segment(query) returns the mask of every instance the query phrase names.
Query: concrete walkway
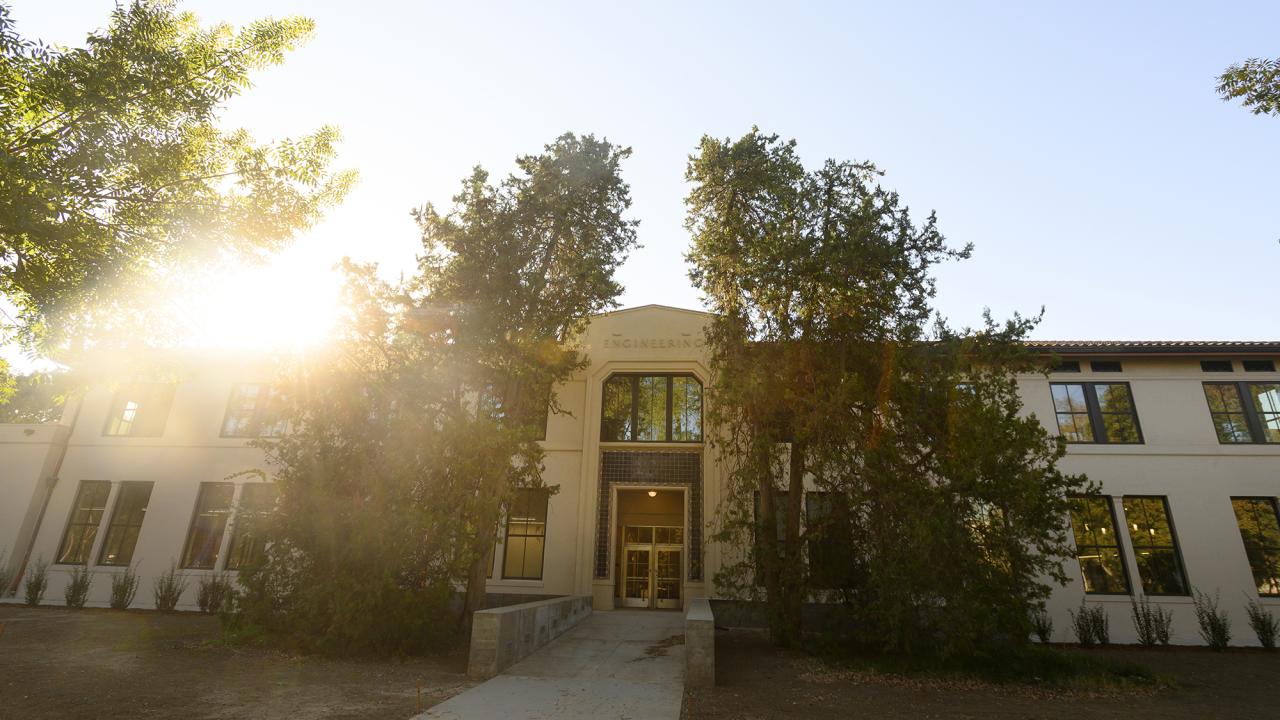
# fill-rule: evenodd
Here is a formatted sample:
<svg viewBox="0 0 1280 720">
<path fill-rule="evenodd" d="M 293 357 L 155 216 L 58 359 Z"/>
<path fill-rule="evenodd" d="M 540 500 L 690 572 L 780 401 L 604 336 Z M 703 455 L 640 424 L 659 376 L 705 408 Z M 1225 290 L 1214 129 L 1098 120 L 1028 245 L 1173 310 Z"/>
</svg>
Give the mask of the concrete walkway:
<svg viewBox="0 0 1280 720">
<path fill-rule="evenodd" d="M 491 679 L 432 708 L 417 718 L 437 718 L 477 720 L 515 720 L 551 718 L 598 718 L 610 720 L 674 720 L 679 717 L 683 693 L 684 648 L 683 644 L 684 616 L 680 611 L 619 610 L 594 613 L 571 631 Z"/>
</svg>

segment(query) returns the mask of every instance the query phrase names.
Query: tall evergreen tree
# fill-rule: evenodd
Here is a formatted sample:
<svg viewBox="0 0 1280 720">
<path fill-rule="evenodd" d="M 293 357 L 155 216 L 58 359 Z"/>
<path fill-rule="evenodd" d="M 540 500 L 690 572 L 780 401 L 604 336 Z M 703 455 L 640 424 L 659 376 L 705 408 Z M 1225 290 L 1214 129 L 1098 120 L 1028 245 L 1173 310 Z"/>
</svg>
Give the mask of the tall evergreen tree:
<svg viewBox="0 0 1280 720">
<path fill-rule="evenodd" d="M 708 332 L 713 377 L 708 404 L 712 442 L 731 472 L 716 538 L 730 546 L 753 548 L 715 577 L 720 590 L 765 600 L 772 640 L 787 646 L 801 641 L 805 600 L 838 599 L 854 613 L 858 637 L 898 650 L 914 650 L 942 639 L 944 652 L 970 652 L 998 639 L 1025 642 L 1029 611 L 1049 593 L 1043 577 L 1062 579 L 1059 558 L 1067 552 L 1064 495 L 1084 489 L 1083 478 L 1062 475 L 1055 466 L 1064 451 L 1032 417 L 1022 417 L 1013 373 L 1034 367 L 1018 343 L 1034 323 L 1021 319 L 958 333 L 931 321 L 934 265 L 970 254 L 947 246 L 932 215 L 917 225 L 896 194 L 878 185 L 879 172 L 869 163 L 827 161 L 816 172 L 804 169 L 792 143 L 754 130 L 735 142 L 706 137 L 687 167 L 691 276 L 715 313 Z"/>
</svg>

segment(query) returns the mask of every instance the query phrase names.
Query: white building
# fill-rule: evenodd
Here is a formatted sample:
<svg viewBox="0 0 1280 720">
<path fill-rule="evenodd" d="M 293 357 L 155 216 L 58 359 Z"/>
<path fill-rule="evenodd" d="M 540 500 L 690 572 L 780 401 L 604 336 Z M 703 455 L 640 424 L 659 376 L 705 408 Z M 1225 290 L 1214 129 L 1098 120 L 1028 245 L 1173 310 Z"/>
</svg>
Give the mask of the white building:
<svg viewBox="0 0 1280 720">
<path fill-rule="evenodd" d="M 1070 640 L 1068 610 L 1086 599 L 1109 609 L 1114 642 L 1134 641 L 1128 615 L 1131 599 L 1142 595 L 1174 611 L 1174 642 L 1200 643 L 1191 606 L 1191 587 L 1220 595 L 1242 645 L 1255 643 L 1243 612 L 1248 599 L 1280 611 L 1280 372 L 1280 343 L 1081 342 L 1032 344 L 1067 360 L 1054 374 L 1019 378 L 1026 410 L 1072 441 L 1061 467 L 1099 482 L 1107 499 L 1082 501 L 1074 521 L 1080 560 L 1068 563 L 1073 582 L 1055 592 L 1049 606 L 1059 640 Z M 691 597 L 715 596 L 710 579 L 721 563 L 721 546 L 705 543 L 705 531 L 720 500 L 722 476 L 702 437 L 702 386 L 708 376 L 701 312 L 649 305 L 595 317 L 582 341 L 591 364 L 556 391 L 566 413 L 547 417 L 545 480 L 560 492 L 526 497 L 513 511 L 497 547 L 490 593 L 591 595 L 598 610 L 621 606 L 680 607 Z M 150 606 L 152 579 L 175 562 L 191 576 L 236 568 L 254 542 L 236 531 L 236 508 L 271 501 L 268 479 L 244 471 L 266 468 L 260 451 L 247 446 L 247 438 L 279 431 L 265 411 L 272 364 L 261 358 L 203 355 L 166 370 L 171 382 L 113 386 L 104 380 L 67 408 L 59 425 L 0 426 L 0 459 L 6 469 L 0 488 L 0 548 L 15 571 L 41 560 L 51 563 L 46 603 L 60 604 L 68 572 L 79 563 L 96 571 L 89 605 L 107 605 L 110 575 L 131 563 L 143 577 L 135 607 Z M 194 592 L 189 589 L 180 607 L 194 607 Z"/>
</svg>

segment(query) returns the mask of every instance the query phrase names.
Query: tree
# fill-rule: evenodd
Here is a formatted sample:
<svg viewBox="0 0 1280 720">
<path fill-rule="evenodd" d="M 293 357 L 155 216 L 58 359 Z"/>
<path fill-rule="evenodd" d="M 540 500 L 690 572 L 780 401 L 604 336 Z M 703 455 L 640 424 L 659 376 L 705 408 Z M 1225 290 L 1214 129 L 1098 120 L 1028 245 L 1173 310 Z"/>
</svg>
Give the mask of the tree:
<svg viewBox="0 0 1280 720">
<path fill-rule="evenodd" d="M 630 204 L 629 186 L 621 179 L 620 166 L 631 151 L 587 134 L 581 138 L 569 133 L 547 146 L 542 154 L 517 158 L 519 172 L 494 187 L 485 171 L 477 167 L 454 200 L 455 208 L 443 216 L 429 204 L 417 212 L 424 248 L 417 285 L 422 295 L 421 307 L 447 313 L 451 374 L 472 391 L 490 411 L 484 415 L 497 427 L 507 431 L 505 446 L 481 448 L 486 457 L 467 458 L 460 453 L 450 460 L 476 469 L 486 460 L 491 469 L 472 474 L 471 515 L 474 530 L 464 618 L 483 606 L 485 582 L 497 525 L 516 488 L 542 486 L 540 438 L 549 412 L 559 410 L 551 388 L 584 365 L 585 359 L 571 344 L 591 315 L 613 307 L 622 289 L 613 274 L 636 243 L 636 221 L 624 218 Z"/>
<path fill-rule="evenodd" d="M 256 144 L 245 130 L 219 131 L 215 122 L 223 104 L 249 87 L 250 72 L 278 63 L 312 34 L 313 21 L 300 17 L 256 21 L 236 33 L 226 24 L 202 29 L 195 16 L 163 0 L 136 0 L 113 10 L 107 30 L 91 33 L 83 48 L 53 48 L 19 36 L 6 5 L 0 5 L 0 208 L 0 293 L 17 308 L 16 331 L 27 346 L 47 348 L 91 324 L 95 315 L 120 302 L 125 290 L 150 284 L 174 268 L 193 267 L 224 256 L 257 257 L 276 249 L 343 197 L 354 175 L 328 170 L 339 134 L 330 126 L 302 138 L 270 144 Z"/>
<path fill-rule="evenodd" d="M 1230 65 L 1218 79 L 1217 91 L 1224 101 L 1242 99 L 1244 106 L 1250 108 L 1254 114 L 1280 115 L 1280 59 L 1252 58 L 1240 64 Z"/>
<path fill-rule="evenodd" d="M 816 172 L 804 169 L 792 143 L 754 130 L 735 142 L 705 137 L 687 166 L 691 277 L 716 313 L 708 329 L 712 376 L 707 405 L 712 441 L 730 472 L 715 538 L 730 547 L 752 548 L 714 578 L 721 592 L 764 599 L 772 641 L 789 646 L 802 640 L 804 601 L 816 598 L 839 601 L 853 613 L 851 637 L 897 651 L 977 652 L 999 642 L 1025 643 L 1031 610 L 1049 594 L 1044 576 L 1063 582 L 1060 560 L 1067 552 L 1065 494 L 1086 490 L 1083 478 L 1062 475 L 1055 464 L 1066 450 L 1031 417 L 1022 417 L 1014 373 L 1035 367 L 1019 343 L 1035 322 L 1021 318 L 955 333 L 939 319 L 930 327 L 934 264 L 967 257 L 970 248 L 948 249 L 932 215 L 917 226 L 896 193 L 881 188 L 874 165 L 828 160 Z"/>
</svg>

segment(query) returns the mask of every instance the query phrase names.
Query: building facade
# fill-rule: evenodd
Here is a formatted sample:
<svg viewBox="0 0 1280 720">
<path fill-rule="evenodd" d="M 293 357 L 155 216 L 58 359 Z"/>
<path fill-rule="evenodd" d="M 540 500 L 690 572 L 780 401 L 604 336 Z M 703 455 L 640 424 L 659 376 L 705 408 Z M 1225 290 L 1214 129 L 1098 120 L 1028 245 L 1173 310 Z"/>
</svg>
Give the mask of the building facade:
<svg viewBox="0 0 1280 720">
<path fill-rule="evenodd" d="M 1053 373 L 1019 378 L 1025 409 L 1070 442 L 1063 470 L 1086 473 L 1101 486 L 1103 497 L 1074 500 L 1072 522 L 1079 557 L 1067 561 L 1071 583 L 1056 590 L 1049 603 L 1057 640 L 1070 640 L 1069 610 L 1085 601 L 1107 608 L 1115 642 L 1135 640 L 1128 618 L 1131 599 L 1144 596 L 1174 612 L 1174 643 L 1199 643 L 1190 595 L 1193 588 L 1220 594 L 1240 644 L 1253 644 L 1243 609 L 1248 599 L 1280 611 L 1280 372 L 1280 343 L 1098 343 L 1032 343 L 1065 361 Z M 254 551 L 255 539 L 238 529 L 237 514 L 270 505 L 274 490 L 261 454 L 248 440 L 285 431 L 270 412 L 272 364 L 261 358 L 204 356 L 168 369 L 168 381 L 134 385 L 95 384 L 81 400 L 69 403 L 59 424 L 0 426 L 0 455 L 6 470 L 0 490 L 0 550 L 14 571 L 49 562 L 48 604 L 60 603 L 70 571 L 81 565 L 96 572 L 88 604 L 105 607 L 109 599 L 109 576 L 134 566 L 142 578 L 135 607 L 149 607 L 153 579 L 174 564 L 189 577 L 235 569 Z M 647 305 L 595 317 L 581 342 L 591 363 L 556 391 L 563 413 L 548 414 L 544 479 L 559 492 L 523 494 L 510 510 L 495 549 L 489 591 L 502 594 L 591 595 L 596 609 L 623 607 L 680 608 L 691 598 L 716 595 L 711 579 L 729 550 L 706 540 L 725 478 L 703 435 L 703 391 L 708 375 L 702 312 Z M 189 589 L 179 608 L 194 608 L 194 592 Z"/>
</svg>

